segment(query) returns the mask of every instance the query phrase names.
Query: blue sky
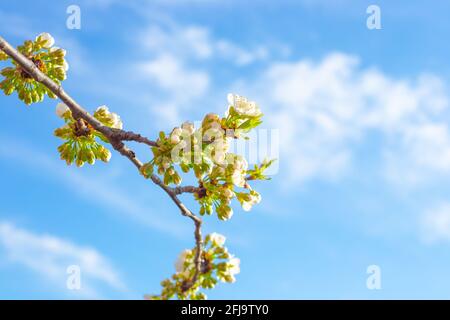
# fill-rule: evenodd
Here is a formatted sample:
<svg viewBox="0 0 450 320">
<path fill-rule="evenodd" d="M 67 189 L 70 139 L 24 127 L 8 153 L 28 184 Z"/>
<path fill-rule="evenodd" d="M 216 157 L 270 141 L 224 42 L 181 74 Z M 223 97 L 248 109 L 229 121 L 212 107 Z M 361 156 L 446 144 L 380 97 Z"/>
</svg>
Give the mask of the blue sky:
<svg viewBox="0 0 450 320">
<path fill-rule="evenodd" d="M 235 284 L 223 284 L 206 294 L 212 299 L 313 299 L 450 298 L 450 211 L 449 186 L 450 170 L 449 87 L 450 79 L 448 31 L 450 5 L 444 2 L 406 1 L 203 1 L 199 0 L 141 1 L 33 1 L 0 3 L 0 34 L 15 45 L 44 31 L 53 34 L 59 47 L 67 48 L 70 68 L 64 88 L 89 111 L 103 104 L 121 115 L 126 127 L 152 137 L 160 130 L 168 131 L 183 120 L 198 120 L 207 112 L 225 112 L 227 92 L 236 92 L 257 101 L 265 114 L 264 128 L 279 130 L 279 167 L 271 182 L 256 185 L 264 200 L 249 213 L 236 208 L 232 220 L 220 223 L 214 216 L 205 218 L 205 233 L 215 231 L 226 234 L 229 250 L 241 258 L 241 271 Z M 115 153 L 110 163 L 74 168 L 60 161 L 56 149 L 60 141 L 51 134 L 61 124 L 54 111 L 57 101 L 51 100 L 27 107 L 14 97 L 0 96 L 2 124 L 0 130 L 1 205 L 0 210 L 0 298 L 94 298 L 131 299 L 160 291 L 159 282 L 174 271 L 173 263 L 180 251 L 192 247 L 192 226 L 157 187 L 139 177 L 130 163 Z M 66 288 L 66 266 L 74 264 L 81 265 L 83 290 L 71 291 Z M 66 29 L 66 8 L 73 3 L 81 8 L 81 30 Z M 380 7 L 382 30 L 368 30 L 366 8 L 373 3 Z M 381 290 L 367 289 L 367 266 L 378 265 L 381 271 Z M 148 149 L 137 147 L 141 158 L 150 157 Z M 187 196 L 182 199 L 194 209 L 196 204 Z"/>
</svg>

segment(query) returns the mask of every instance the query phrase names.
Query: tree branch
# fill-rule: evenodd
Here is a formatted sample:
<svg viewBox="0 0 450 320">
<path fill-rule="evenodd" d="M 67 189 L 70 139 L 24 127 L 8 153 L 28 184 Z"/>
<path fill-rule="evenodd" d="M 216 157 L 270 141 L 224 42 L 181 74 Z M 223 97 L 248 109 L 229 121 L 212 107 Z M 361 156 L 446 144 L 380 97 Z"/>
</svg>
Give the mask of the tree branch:
<svg viewBox="0 0 450 320">
<path fill-rule="evenodd" d="M 136 142 L 145 144 L 152 147 L 157 145 L 157 143 L 148 139 L 137 133 L 135 133 L 131 131 L 126 131 L 119 129 L 114 129 L 110 128 L 116 138 L 122 141 L 134 141 Z"/>
<path fill-rule="evenodd" d="M 201 188 L 193 186 L 181 186 L 173 188 L 172 187 L 172 191 L 177 195 L 184 193 L 196 193 L 200 191 L 201 189 Z"/>
<path fill-rule="evenodd" d="M 107 127 L 90 114 L 69 95 L 64 90 L 61 86 L 57 84 L 37 68 L 34 63 L 19 52 L 8 43 L 4 38 L 0 36 L 0 49 L 10 57 L 34 79 L 42 84 L 46 87 L 64 102 L 71 111 L 72 115 L 75 119 L 82 118 L 96 130 L 102 133 L 109 141 L 114 149 L 127 158 L 139 169 L 144 165 L 136 156 L 135 152 L 126 146 L 122 141 L 133 141 L 151 146 L 157 146 L 157 143 L 139 134 L 129 131 Z M 202 242 L 201 228 L 203 220 L 194 214 L 178 199 L 177 195 L 186 192 L 195 193 L 195 187 L 189 186 L 172 188 L 165 185 L 158 176 L 153 174 L 150 179 L 166 192 L 180 210 L 183 216 L 190 218 L 194 222 L 195 228 L 194 232 L 196 247 L 195 265 L 196 263 L 195 273 L 190 287 L 196 282 L 201 268 Z"/>
</svg>

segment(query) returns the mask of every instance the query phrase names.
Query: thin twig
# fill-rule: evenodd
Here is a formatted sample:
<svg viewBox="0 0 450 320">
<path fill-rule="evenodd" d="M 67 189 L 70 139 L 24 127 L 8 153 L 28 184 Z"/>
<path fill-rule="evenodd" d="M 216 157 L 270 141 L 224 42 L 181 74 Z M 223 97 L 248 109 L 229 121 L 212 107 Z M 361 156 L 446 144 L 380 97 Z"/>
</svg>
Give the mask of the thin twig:
<svg viewBox="0 0 450 320">
<path fill-rule="evenodd" d="M 16 62 L 31 76 L 46 87 L 64 102 L 71 111 L 74 118 L 82 118 L 96 130 L 102 133 L 109 141 L 114 149 L 127 158 L 139 169 L 144 165 L 136 156 L 135 152 L 126 146 L 122 141 L 133 141 L 151 146 L 157 146 L 156 142 L 150 140 L 134 132 L 111 128 L 104 125 L 90 114 L 69 95 L 64 90 L 61 86 L 57 84 L 37 68 L 34 63 L 19 52 L 8 43 L 4 38 L 0 36 L 0 49 L 4 52 Z M 201 266 L 202 242 L 201 228 L 203 220 L 194 214 L 178 199 L 177 195 L 186 192 L 196 192 L 195 187 L 189 186 L 172 188 L 165 185 L 158 176 L 152 174 L 151 180 L 165 191 L 180 210 L 183 216 L 190 218 L 194 222 L 195 228 L 194 234 L 196 246 L 195 267 L 195 274 L 191 282 L 191 286 L 195 284 L 200 273 Z"/>
</svg>

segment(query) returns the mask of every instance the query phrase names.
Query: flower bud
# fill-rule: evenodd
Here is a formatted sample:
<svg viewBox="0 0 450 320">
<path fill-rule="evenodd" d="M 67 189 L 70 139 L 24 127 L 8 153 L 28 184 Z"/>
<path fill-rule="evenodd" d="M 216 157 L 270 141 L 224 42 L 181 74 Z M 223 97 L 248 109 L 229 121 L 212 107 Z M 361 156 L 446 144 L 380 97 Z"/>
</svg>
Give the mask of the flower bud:
<svg viewBox="0 0 450 320">
<path fill-rule="evenodd" d="M 226 199 L 227 198 L 230 199 L 234 197 L 234 192 L 228 188 L 224 188 L 222 192 L 222 193 Z"/>
<path fill-rule="evenodd" d="M 44 48 L 51 48 L 54 44 L 54 38 L 48 33 L 41 33 L 36 39 L 44 42 L 43 45 Z"/>
<path fill-rule="evenodd" d="M 57 104 L 56 109 L 56 113 L 58 117 L 63 118 L 64 114 L 69 111 L 70 113 L 70 110 L 66 104 L 61 102 Z"/>
<path fill-rule="evenodd" d="M 69 64 L 64 60 L 62 65 L 63 69 L 67 72 L 69 69 Z"/>
<path fill-rule="evenodd" d="M 102 146 L 100 146 L 98 150 L 98 158 L 104 162 L 109 162 L 110 158 L 111 158 L 111 152 L 106 148 Z"/>
<path fill-rule="evenodd" d="M 161 166 L 165 169 L 163 170 L 167 170 L 171 165 L 171 164 L 170 160 L 166 157 L 165 156 L 162 160 Z"/>
<path fill-rule="evenodd" d="M 221 247 L 224 245 L 226 238 L 226 237 L 222 235 L 215 232 L 209 235 L 209 238 L 214 245 Z"/>
<path fill-rule="evenodd" d="M 190 122 L 187 121 L 183 123 L 181 127 L 188 135 L 192 135 L 194 133 L 195 129 L 194 124 Z"/>
<path fill-rule="evenodd" d="M 173 180 L 174 184 L 179 185 L 181 184 L 182 180 L 182 179 L 179 175 L 179 174 L 175 172 L 174 177 L 173 175 Z"/>
</svg>

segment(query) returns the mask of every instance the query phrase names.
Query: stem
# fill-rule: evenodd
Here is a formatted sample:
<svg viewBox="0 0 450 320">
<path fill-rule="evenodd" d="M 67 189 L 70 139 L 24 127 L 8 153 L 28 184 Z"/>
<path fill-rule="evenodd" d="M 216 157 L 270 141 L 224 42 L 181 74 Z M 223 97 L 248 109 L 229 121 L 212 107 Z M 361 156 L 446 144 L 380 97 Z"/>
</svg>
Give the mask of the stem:
<svg viewBox="0 0 450 320">
<path fill-rule="evenodd" d="M 96 130 L 102 133 L 108 140 L 114 149 L 127 158 L 136 166 L 138 170 L 142 167 L 142 163 L 136 156 L 135 152 L 126 146 L 122 141 L 133 141 L 151 146 L 157 146 L 157 143 L 139 134 L 130 131 L 126 131 L 119 129 L 115 129 L 105 126 L 90 114 L 69 95 L 64 90 L 61 86 L 57 84 L 37 68 L 34 63 L 19 52 L 8 43 L 4 38 L 0 36 L 0 49 L 8 55 L 12 59 L 34 79 L 46 87 L 64 102 L 71 111 L 75 119 L 83 119 L 88 123 Z M 191 219 L 194 223 L 195 229 L 194 233 L 196 246 L 195 269 L 195 274 L 192 280 L 192 286 L 197 280 L 200 270 L 201 264 L 202 242 L 201 230 L 202 222 L 201 218 L 192 213 L 179 199 L 177 195 L 186 192 L 195 193 L 195 187 L 189 186 L 172 188 L 165 185 L 158 176 L 152 174 L 151 180 L 166 192 L 180 210 L 182 215 Z"/>
</svg>

